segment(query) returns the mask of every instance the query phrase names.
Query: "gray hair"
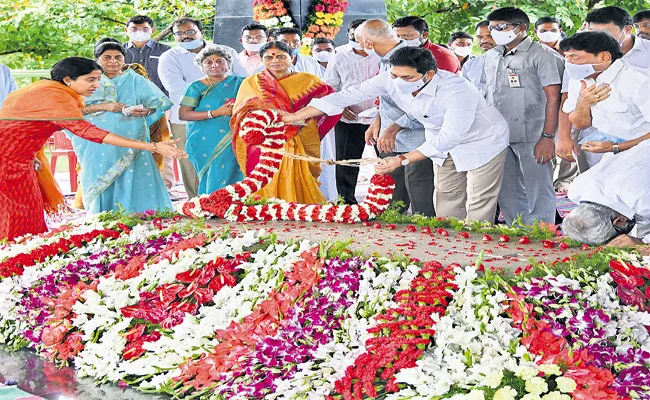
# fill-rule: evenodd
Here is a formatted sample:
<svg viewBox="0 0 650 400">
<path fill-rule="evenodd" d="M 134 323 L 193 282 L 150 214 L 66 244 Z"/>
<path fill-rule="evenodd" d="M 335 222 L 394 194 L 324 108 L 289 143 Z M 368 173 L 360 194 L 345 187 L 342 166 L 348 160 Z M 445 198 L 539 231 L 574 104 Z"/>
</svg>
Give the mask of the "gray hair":
<svg viewBox="0 0 650 400">
<path fill-rule="evenodd" d="M 232 58 L 229 53 L 224 50 L 216 45 L 205 45 L 207 46 L 203 49 L 195 56 L 194 61 L 197 66 L 202 69 L 202 62 L 208 57 L 214 55 L 225 59 L 229 67 L 231 66 L 232 62 Z"/>
<path fill-rule="evenodd" d="M 582 203 L 567 215 L 563 222 L 562 226 L 564 233 L 572 239 L 590 245 L 600 245 L 606 243 L 616 236 L 617 234 L 612 221 L 622 215 L 607 206 L 593 203 Z"/>
<path fill-rule="evenodd" d="M 385 40 L 399 40 L 396 34 L 393 30 L 390 24 L 383 20 L 371 19 L 360 25 L 355 31 L 355 35 L 359 35 L 364 40 L 370 40 L 374 42 Z"/>
</svg>

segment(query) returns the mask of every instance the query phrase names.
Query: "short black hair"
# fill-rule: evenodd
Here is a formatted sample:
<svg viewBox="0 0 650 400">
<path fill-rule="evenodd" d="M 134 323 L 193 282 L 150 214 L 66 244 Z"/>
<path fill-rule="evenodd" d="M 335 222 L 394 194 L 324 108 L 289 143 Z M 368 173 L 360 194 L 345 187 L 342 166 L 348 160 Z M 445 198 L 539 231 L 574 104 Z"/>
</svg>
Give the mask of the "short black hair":
<svg viewBox="0 0 650 400">
<path fill-rule="evenodd" d="M 120 42 L 115 39 L 111 38 L 103 38 L 98 41 L 94 50 L 93 54 L 96 59 L 100 57 L 103 53 L 109 50 L 114 50 L 119 51 L 126 58 L 126 52 L 124 48 L 120 43 Z"/>
<path fill-rule="evenodd" d="M 415 30 L 422 34 L 429 31 L 429 27 L 427 22 L 423 18 L 415 16 L 409 16 L 403 17 L 398 19 L 393 22 L 392 27 L 395 28 L 412 26 Z"/>
<path fill-rule="evenodd" d="M 264 31 L 266 35 L 268 32 L 268 28 L 265 26 L 259 23 L 250 23 L 243 27 L 241 31 L 243 35 L 244 31 L 260 30 Z"/>
<path fill-rule="evenodd" d="M 599 31 L 585 31 L 574 35 L 565 39 L 560 42 L 560 47 L 562 51 L 574 50 L 583 51 L 591 54 L 596 55 L 602 52 L 609 52 L 612 57 L 612 62 L 622 57 L 623 55 L 618 41 L 607 32 Z"/>
<path fill-rule="evenodd" d="M 625 10 L 619 7 L 613 6 L 609 6 L 605 7 L 599 8 L 588 13 L 585 19 L 586 23 L 605 24 L 613 23 L 616 25 L 622 30 L 627 26 L 633 25 L 633 20 L 630 14 Z"/>
<path fill-rule="evenodd" d="M 448 43 L 452 43 L 454 40 L 459 39 L 469 39 L 473 41 L 473 37 L 468 33 L 463 31 L 459 31 L 451 34 Z"/>
<path fill-rule="evenodd" d="M 390 62 L 391 66 L 408 66 L 416 69 L 418 73 L 424 74 L 432 69 L 436 73 L 438 70 L 438 66 L 436 61 L 432 54 L 428 49 L 416 47 L 408 47 L 404 47 L 399 49 L 392 54 L 390 58 Z"/>
<path fill-rule="evenodd" d="M 351 30 L 358 28 L 360 25 L 367 21 L 367 19 L 356 19 L 352 21 L 351 21 L 348 26 L 348 32 Z"/>
<path fill-rule="evenodd" d="M 291 56 L 292 54 L 292 50 L 286 43 L 279 41 L 270 41 L 272 42 L 268 42 L 262 46 L 259 52 L 260 57 L 264 57 L 262 56 L 269 50 L 274 48 L 284 52 Z"/>
<path fill-rule="evenodd" d="M 174 27 L 184 24 L 193 24 L 197 27 L 200 32 L 203 32 L 203 28 L 202 23 L 198 20 L 187 17 L 183 17 L 175 20 L 172 24 L 172 34 L 174 31 Z"/>
<path fill-rule="evenodd" d="M 68 57 L 56 63 L 52 68 L 50 72 L 51 79 L 64 84 L 64 78 L 68 77 L 74 81 L 80 76 L 86 75 L 96 70 L 99 70 L 103 72 L 103 68 L 95 61 L 87 58 L 79 57 Z"/>
<path fill-rule="evenodd" d="M 274 32 L 274 37 L 276 38 L 284 34 L 295 34 L 299 35 L 300 38 L 302 38 L 302 32 L 300 29 L 293 27 L 283 27 Z"/>
<path fill-rule="evenodd" d="M 150 25 L 153 29 L 154 25 L 154 20 L 151 18 L 147 16 L 142 15 L 138 15 L 132 17 L 128 20 L 126 25 L 127 27 L 132 23 L 137 25 L 146 23 Z"/>
<path fill-rule="evenodd" d="M 637 23 L 641 21 L 646 19 L 650 19 L 650 10 L 643 10 L 645 11 L 641 11 L 635 14 L 633 18 L 633 23 Z"/>
<path fill-rule="evenodd" d="M 487 20 L 483 20 L 476 24 L 475 29 L 476 30 L 477 30 L 482 27 L 489 27 L 489 21 Z"/>
<path fill-rule="evenodd" d="M 269 30 L 268 28 L 267 34 L 270 41 L 272 41 L 276 39 L 277 37 L 277 31 L 280 29 L 278 28 L 270 28 Z"/>
<path fill-rule="evenodd" d="M 542 17 L 538 19 L 535 23 L 535 29 L 536 29 L 542 24 L 549 23 L 553 23 L 557 24 L 561 29 L 561 23 L 559 19 L 555 17 L 547 16 L 546 17 Z"/>
<path fill-rule="evenodd" d="M 335 45 L 334 41 L 328 38 L 324 37 L 319 37 L 314 39 L 312 45 L 323 44 L 329 44 L 333 46 L 331 47 L 335 47 Z"/>
<path fill-rule="evenodd" d="M 530 27 L 530 20 L 527 14 L 522 10 L 518 8 L 514 7 L 503 7 L 490 12 L 486 18 L 489 21 L 505 21 L 509 23 L 523 24 Z"/>
</svg>

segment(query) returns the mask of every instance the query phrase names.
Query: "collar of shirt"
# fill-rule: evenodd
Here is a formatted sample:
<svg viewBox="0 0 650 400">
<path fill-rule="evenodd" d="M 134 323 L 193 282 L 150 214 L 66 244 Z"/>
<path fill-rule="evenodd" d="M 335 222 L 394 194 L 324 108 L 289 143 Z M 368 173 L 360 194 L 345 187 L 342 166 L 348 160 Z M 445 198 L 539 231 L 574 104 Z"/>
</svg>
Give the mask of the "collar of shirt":
<svg viewBox="0 0 650 400">
<path fill-rule="evenodd" d="M 633 40 L 634 42 L 633 46 L 630 50 L 625 56 L 626 56 L 633 52 L 650 52 L 650 40 L 642 39 L 635 35 L 632 35 Z"/>
<path fill-rule="evenodd" d="M 532 39 L 528 36 L 514 48 L 507 53 L 505 53 L 506 47 L 507 46 L 501 45 L 500 45 L 496 47 L 497 53 L 503 57 L 509 55 L 511 55 L 519 51 L 527 52 L 530 48 L 532 45 Z"/>
<path fill-rule="evenodd" d="M 239 54 L 245 57 L 257 57 L 261 58 L 259 52 L 255 53 L 249 53 L 248 50 L 245 49 L 240 53 Z"/>
<path fill-rule="evenodd" d="M 442 83 L 442 78 L 440 75 L 440 71 L 438 71 L 431 80 L 416 96 L 417 97 L 421 95 L 435 97 L 437 92 L 439 88 Z M 400 78 L 395 78 L 398 79 Z"/>
<path fill-rule="evenodd" d="M 152 39 L 149 39 L 146 43 L 145 45 L 149 47 L 153 47 L 155 43 L 156 42 Z M 135 47 L 135 46 L 131 40 L 129 40 L 126 45 L 127 48 Z"/>
<path fill-rule="evenodd" d="M 380 62 L 384 63 L 385 62 L 389 62 L 389 60 L 393 53 L 399 49 L 404 47 L 408 47 L 408 45 L 405 41 L 401 40 L 400 39 L 400 43 L 393 48 L 386 54 L 382 57 L 381 56 Z"/>
<path fill-rule="evenodd" d="M 623 69 L 624 63 L 619 59 L 613 63 L 604 71 L 600 75 L 596 77 L 596 81 L 598 84 L 603 83 L 611 84 L 612 82 L 620 72 Z"/>
</svg>

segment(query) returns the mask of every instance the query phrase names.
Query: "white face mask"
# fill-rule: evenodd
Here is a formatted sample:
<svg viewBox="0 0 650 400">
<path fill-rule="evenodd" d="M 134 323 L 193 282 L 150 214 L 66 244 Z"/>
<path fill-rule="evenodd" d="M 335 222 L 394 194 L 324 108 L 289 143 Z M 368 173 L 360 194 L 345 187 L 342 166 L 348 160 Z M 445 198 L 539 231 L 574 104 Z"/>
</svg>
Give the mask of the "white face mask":
<svg viewBox="0 0 650 400">
<path fill-rule="evenodd" d="M 329 62 L 335 54 L 333 52 L 323 51 L 319 51 L 321 52 L 317 52 L 313 53 L 313 56 L 317 61 L 322 62 Z"/>
<path fill-rule="evenodd" d="M 422 45 L 422 41 L 420 37 L 419 37 L 415 39 L 405 40 L 403 41 L 409 46 L 414 47 L 418 47 Z"/>
<path fill-rule="evenodd" d="M 361 47 L 359 43 L 354 41 L 351 41 L 351 39 L 348 43 L 349 47 L 355 50 L 361 50 Z"/>
<path fill-rule="evenodd" d="M 265 43 L 242 43 L 243 46 L 246 51 L 256 53 L 263 47 Z"/>
<path fill-rule="evenodd" d="M 464 47 L 456 47 L 453 49 L 454 53 L 460 57 L 466 57 L 470 55 L 472 51 L 472 47 L 471 46 L 468 46 Z"/>
<path fill-rule="evenodd" d="M 372 48 L 368 48 L 366 45 L 364 51 L 369 55 L 372 56 L 382 57 L 375 51 L 374 47 Z"/>
<path fill-rule="evenodd" d="M 392 80 L 393 85 L 401 92 L 406 94 L 415 92 L 425 86 L 427 82 L 424 81 L 425 77 L 423 75 L 423 78 L 413 82 L 406 81 L 398 77 L 393 79 Z"/>
<path fill-rule="evenodd" d="M 151 32 L 137 31 L 135 32 L 129 32 L 129 36 L 132 42 L 145 42 L 151 39 Z"/>
<path fill-rule="evenodd" d="M 580 80 L 585 78 L 597 72 L 594 67 L 595 65 L 599 65 L 604 63 L 592 64 L 576 64 L 565 62 L 565 68 L 567 73 L 571 79 L 575 79 Z"/>
<path fill-rule="evenodd" d="M 495 29 L 491 31 L 491 35 L 497 45 L 506 45 L 514 41 L 517 36 L 516 28 L 508 31 L 499 31 Z"/>
<path fill-rule="evenodd" d="M 179 46 L 187 50 L 194 50 L 200 48 L 203 44 L 203 40 L 204 39 L 200 38 L 199 39 L 195 39 L 191 41 L 187 42 L 178 42 Z"/>
<path fill-rule="evenodd" d="M 538 38 L 543 42 L 548 43 L 553 43 L 558 41 L 561 37 L 561 32 L 545 31 L 547 32 L 541 32 L 537 33 Z"/>
</svg>

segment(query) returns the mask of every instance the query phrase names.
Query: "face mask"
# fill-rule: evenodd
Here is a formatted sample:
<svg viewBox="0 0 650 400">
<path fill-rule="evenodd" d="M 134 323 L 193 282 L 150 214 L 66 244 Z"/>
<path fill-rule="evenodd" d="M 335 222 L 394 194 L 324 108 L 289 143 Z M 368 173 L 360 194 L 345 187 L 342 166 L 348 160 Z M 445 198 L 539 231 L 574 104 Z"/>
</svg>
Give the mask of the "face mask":
<svg viewBox="0 0 650 400">
<path fill-rule="evenodd" d="M 367 47 L 365 47 L 365 52 L 370 56 L 375 56 L 380 57 L 378 53 L 375 51 L 374 47 L 371 49 Z"/>
<path fill-rule="evenodd" d="M 565 68 L 567 73 L 571 79 L 576 79 L 578 80 L 583 79 L 597 72 L 594 67 L 594 65 L 599 65 L 603 63 L 593 64 L 573 64 L 565 61 Z"/>
<path fill-rule="evenodd" d="M 508 31 L 499 31 L 495 29 L 491 31 L 491 35 L 497 45 L 506 45 L 512 42 L 517 37 L 516 28 Z"/>
<path fill-rule="evenodd" d="M 409 46 L 414 47 L 418 47 L 422 45 L 422 42 L 420 38 L 418 38 L 416 39 L 404 40 L 405 43 Z"/>
<path fill-rule="evenodd" d="M 557 41 L 561 38 L 561 32 L 557 31 L 559 32 L 545 31 L 547 32 L 543 32 L 537 33 L 538 38 L 542 41 L 546 43 L 553 43 Z"/>
<path fill-rule="evenodd" d="M 148 32 L 141 31 L 137 31 L 135 32 L 131 32 L 130 31 L 129 36 L 132 42 L 145 42 L 151 39 L 151 34 Z"/>
<path fill-rule="evenodd" d="M 249 52 L 257 53 L 263 47 L 265 43 L 242 43 L 245 50 L 246 50 Z"/>
<path fill-rule="evenodd" d="M 392 79 L 393 85 L 401 92 L 406 94 L 415 92 L 423 87 L 427 82 L 424 81 L 425 77 L 421 79 L 413 82 L 406 81 L 400 78 Z"/>
<path fill-rule="evenodd" d="M 348 43 L 349 47 L 355 50 L 361 50 L 361 47 L 359 43 L 354 41 L 351 41 L 351 39 Z"/>
<path fill-rule="evenodd" d="M 623 31 L 621 35 L 617 40 L 619 42 L 619 46 L 622 47 L 624 43 L 625 37 L 625 32 Z"/>
<path fill-rule="evenodd" d="M 315 53 L 314 52 L 313 56 L 317 61 L 322 62 L 328 62 L 331 60 L 334 55 L 334 53 L 326 51 L 323 51 Z"/>
<path fill-rule="evenodd" d="M 179 42 L 178 44 L 183 48 L 187 50 L 194 50 L 200 48 L 203 44 L 203 40 L 201 39 L 196 39 L 189 42 Z"/>
<path fill-rule="evenodd" d="M 298 49 L 292 49 L 292 55 L 294 56 L 298 56 L 300 53 L 300 48 L 296 48 Z"/>
<path fill-rule="evenodd" d="M 459 56 L 462 57 L 466 57 L 470 55 L 472 51 L 472 47 L 468 46 L 466 47 L 455 47 L 454 49 L 454 53 Z"/>
</svg>

